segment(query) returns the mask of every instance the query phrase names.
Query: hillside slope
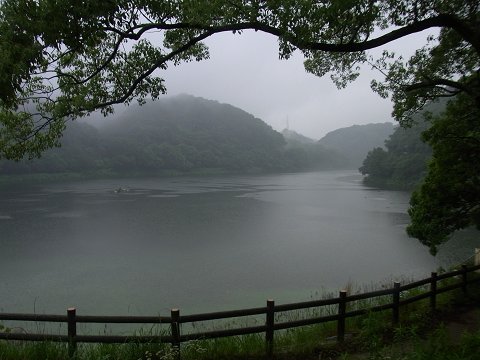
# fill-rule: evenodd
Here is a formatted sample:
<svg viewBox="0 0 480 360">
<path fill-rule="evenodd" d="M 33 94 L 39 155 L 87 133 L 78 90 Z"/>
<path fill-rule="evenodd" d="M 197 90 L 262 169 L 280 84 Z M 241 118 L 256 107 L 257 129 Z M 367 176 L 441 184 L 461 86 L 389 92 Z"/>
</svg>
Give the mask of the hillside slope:
<svg viewBox="0 0 480 360">
<path fill-rule="evenodd" d="M 0 170 L 2 174 L 63 173 L 101 173 L 124 175 L 142 174 L 153 175 L 166 173 L 205 172 L 251 172 L 296 171 L 344 167 L 345 159 L 315 143 L 310 144 L 309 148 L 298 147 L 290 148 L 283 136 L 261 120 L 234 106 L 187 95 L 181 95 L 152 102 L 147 102 L 144 106 L 132 105 L 114 120 L 98 128 L 85 123 L 75 122 L 69 123 L 62 139 L 62 147 L 46 151 L 40 159 L 18 162 L 0 161 Z"/>
<path fill-rule="evenodd" d="M 379 123 L 363 125 L 355 125 L 348 127 L 335 130 L 326 134 L 323 138 L 319 140 L 319 143 L 329 149 L 335 150 L 344 156 L 349 159 L 349 164 L 351 168 L 356 168 L 360 167 L 368 152 L 374 148 L 384 146 L 384 142 L 394 131 L 394 124 L 387 122 L 383 123 Z"/>
<path fill-rule="evenodd" d="M 140 168 L 148 170 L 156 170 L 166 168 L 184 170 L 195 168 L 221 168 L 235 170 L 246 170 L 256 168 L 271 170 L 281 167 L 281 155 L 285 142 L 282 136 L 261 120 L 242 110 L 230 105 L 186 95 L 175 97 L 130 108 L 113 124 L 103 130 L 110 140 L 110 151 L 114 152 L 117 159 L 122 158 L 120 162 L 113 164 L 114 167 L 129 168 Z"/>
</svg>

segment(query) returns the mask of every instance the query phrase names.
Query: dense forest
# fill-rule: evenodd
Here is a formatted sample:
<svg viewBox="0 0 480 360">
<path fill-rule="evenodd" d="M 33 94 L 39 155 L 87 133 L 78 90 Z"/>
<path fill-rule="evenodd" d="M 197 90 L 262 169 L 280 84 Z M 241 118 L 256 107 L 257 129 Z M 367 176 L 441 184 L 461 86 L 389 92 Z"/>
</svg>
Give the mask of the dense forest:
<svg viewBox="0 0 480 360">
<path fill-rule="evenodd" d="M 362 165 L 359 169 L 362 174 L 367 175 L 364 179 L 365 185 L 394 189 L 411 189 L 417 185 L 426 174 L 428 161 L 431 156 L 431 148 L 421 140 L 421 133 L 426 130 L 428 126 L 427 122 L 421 121 L 409 128 L 398 127 L 395 131 L 385 142 L 386 151 L 382 148 L 378 147 L 369 152 Z"/>
<path fill-rule="evenodd" d="M 138 106 L 133 105 L 114 120 L 103 126 L 98 128 L 83 122 L 69 122 L 61 142 L 62 146 L 45 152 L 41 158 L 16 162 L 4 160 L 0 161 L 0 174 L 65 173 L 101 174 L 122 175 L 179 173 L 194 172 L 249 172 L 294 171 L 343 168 L 351 167 L 348 159 L 336 151 L 324 147 L 313 140 L 309 143 L 301 143 L 276 131 L 259 119 L 242 110 L 230 105 L 187 95 L 181 95 Z"/>
<path fill-rule="evenodd" d="M 367 185 L 385 188 L 410 190 L 420 183 L 427 173 L 428 163 L 432 155 L 432 150 L 430 146 L 423 141 L 423 133 L 431 127 L 431 123 L 428 119 L 433 115 L 438 114 L 444 111 L 446 105 L 446 101 L 437 101 L 428 104 L 417 114 L 413 117 L 412 126 L 408 128 L 398 127 L 395 131 L 385 142 L 385 146 L 386 150 L 377 147 L 370 151 L 359 169 L 360 172 L 365 175 L 364 182 Z"/>
<path fill-rule="evenodd" d="M 153 102 L 149 102 L 142 106 L 133 105 L 113 119 L 94 119 L 101 126 L 94 126 L 84 122 L 69 122 L 61 140 L 61 147 L 48 150 L 38 159 L 16 161 L 0 160 L 0 174 L 5 175 L 47 173 L 45 174 L 72 173 L 96 176 L 113 176 L 156 175 L 191 173 L 216 173 L 221 172 L 238 173 L 280 172 L 339 169 L 355 169 L 359 156 L 364 157 L 368 150 L 383 143 L 393 125 L 389 123 L 358 125 L 333 131 L 318 141 L 286 129 L 280 134 L 261 120 L 234 106 L 188 95 L 180 95 Z"/>
</svg>

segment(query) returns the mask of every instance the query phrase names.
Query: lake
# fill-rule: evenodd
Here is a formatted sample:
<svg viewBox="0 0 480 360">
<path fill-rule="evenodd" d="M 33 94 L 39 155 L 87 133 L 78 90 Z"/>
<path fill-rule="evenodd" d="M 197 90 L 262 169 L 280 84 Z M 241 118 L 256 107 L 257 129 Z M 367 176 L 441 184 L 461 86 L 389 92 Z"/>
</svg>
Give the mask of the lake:
<svg viewBox="0 0 480 360">
<path fill-rule="evenodd" d="M 405 236 L 409 193 L 368 188 L 362 184 L 360 175 L 353 170 L 272 175 L 119 179 L 78 181 L 0 190 L 0 312 L 64 313 L 67 307 L 76 306 L 79 314 L 124 315 L 168 315 L 171 307 L 179 307 L 183 313 L 224 310 L 263 305 L 268 297 L 279 303 L 302 301 L 317 297 L 328 291 L 336 292 L 347 285 L 367 289 L 378 282 L 390 285 L 392 280 L 426 277 L 439 266 L 449 266 L 471 255 L 480 242 L 471 239 L 451 244 L 435 258 L 416 240 Z"/>
</svg>

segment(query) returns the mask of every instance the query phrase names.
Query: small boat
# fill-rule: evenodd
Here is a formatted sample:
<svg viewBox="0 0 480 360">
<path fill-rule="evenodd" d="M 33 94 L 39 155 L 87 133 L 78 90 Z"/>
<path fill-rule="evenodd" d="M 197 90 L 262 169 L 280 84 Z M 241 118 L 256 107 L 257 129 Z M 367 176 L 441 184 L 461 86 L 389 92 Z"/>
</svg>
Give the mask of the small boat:
<svg viewBox="0 0 480 360">
<path fill-rule="evenodd" d="M 114 190 L 115 193 L 119 193 L 128 192 L 129 190 L 129 189 L 121 187 L 118 188 Z"/>
</svg>

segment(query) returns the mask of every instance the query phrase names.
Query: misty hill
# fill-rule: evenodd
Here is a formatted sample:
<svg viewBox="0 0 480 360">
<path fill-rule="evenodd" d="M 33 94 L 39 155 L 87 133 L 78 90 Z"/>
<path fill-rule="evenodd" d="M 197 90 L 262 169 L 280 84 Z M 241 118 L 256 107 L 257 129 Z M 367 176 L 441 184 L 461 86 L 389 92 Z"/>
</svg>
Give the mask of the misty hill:
<svg viewBox="0 0 480 360">
<path fill-rule="evenodd" d="M 394 131 L 394 124 L 387 122 L 383 123 L 379 123 L 363 125 L 356 125 L 331 131 L 319 140 L 319 144 L 338 152 L 349 159 L 349 165 L 353 168 L 358 168 L 362 163 L 369 151 L 377 147 L 383 147 L 385 141 Z"/>
<path fill-rule="evenodd" d="M 289 145 L 297 145 L 308 144 L 312 144 L 316 142 L 315 140 L 298 133 L 296 131 L 288 129 L 284 129 L 283 131 L 282 129 L 282 134 L 285 139 Z"/>
<path fill-rule="evenodd" d="M 62 148 L 48 150 L 40 159 L 15 163 L 0 160 L 0 170 L 2 174 L 79 172 L 86 173 L 111 173 L 120 175 L 143 174 L 161 174 L 166 171 L 185 172 L 218 169 L 229 172 L 274 171 L 290 171 L 344 167 L 345 160 L 315 143 L 307 148 L 288 146 L 283 136 L 259 119 L 234 106 L 187 95 L 183 95 L 148 103 L 142 106 L 132 105 L 113 122 L 98 129 L 85 123 L 75 122 L 69 123 L 62 139 Z"/>
<path fill-rule="evenodd" d="M 314 140 L 292 130 L 284 129 L 282 134 L 286 142 L 286 158 L 288 162 L 288 168 L 293 169 L 306 169 L 310 168 L 315 169 L 342 169 L 351 168 L 349 159 L 337 151 L 326 147 Z"/>
<path fill-rule="evenodd" d="M 264 170 L 273 170 L 281 167 L 280 160 L 285 142 L 282 136 L 261 120 L 234 106 L 187 95 L 183 95 L 129 108 L 115 123 L 103 129 L 110 139 L 110 149 L 114 151 L 117 159 L 121 159 L 120 164 L 113 164 L 117 167 L 135 170 L 155 170 L 167 168 L 181 170 L 187 170 L 195 168 L 220 168 L 232 170 L 244 170 L 258 168 Z"/>
</svg>

